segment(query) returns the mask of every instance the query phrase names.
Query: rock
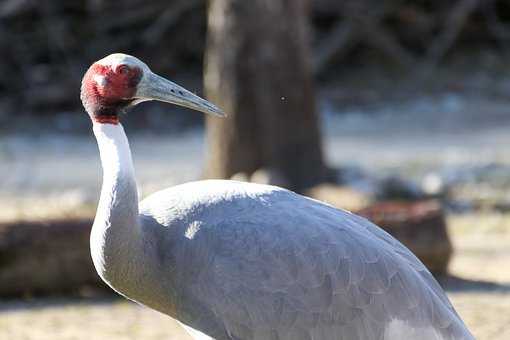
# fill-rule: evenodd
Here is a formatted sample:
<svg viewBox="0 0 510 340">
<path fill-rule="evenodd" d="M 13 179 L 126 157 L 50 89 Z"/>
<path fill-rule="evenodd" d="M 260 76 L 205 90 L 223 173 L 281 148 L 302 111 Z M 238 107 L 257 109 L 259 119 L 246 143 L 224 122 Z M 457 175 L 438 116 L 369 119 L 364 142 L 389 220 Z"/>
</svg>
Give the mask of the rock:
<svg viewBox="0 0 510 340">
<path fill-rule="evenodd" d="M 421 184 L 421 188 L 425 194 L 431 197 L 441 197 L 445 196 L 446 190 L 446 186 L 443 179 L 439 174 L 435 173 L 428 173 L 422 180 Z"/>
<path fill-rule="evenodd" d="M 230 177 L 230 180 L 240 181 L 244 182 L 248 182 L 250 181 L 249 176 L 247 173 L 243 172 L 239 172 L 237 173 L 236 173 Z"/>
<path fill-rule="evenodd" d="M 93 287 L 106 288 L 94 269 L 89 250 L 89 237 L 92 224 L 92 220 L 61 220 L 63 221 L 37 222 L 21 222 L 0 224 L 0 297 L 23 296 L 35 294 L 56 294 L 66 292 L 78 292 L 85 287 Z"/>
<path fill-rule="evenodd" d="M 366 207 L 371 203 L 372 199 L 369 195 L 350 187 L 337 185 L 330 183 L 324 183 L 309 189 L 305 194 L 311 197 L 327 203 L 339 208 L 351 211 L 359 210 Z"/>
<path fill-rule="evenodd" d="M 359 210 L 357 213 L 367 218 L 390 233 L 410 249 L 428 268 L 435 275 L 439 275 L 446 274 L 449 261 L 453 252 L 451 243 L 448 236 L 444 214 L 440 204 L 434 200 L 426 200 L 428 201 L 406 202 L 389 201 L 376 203 L 366 208 Z"/>
<path fill-rule="evenodd" d="M 394 176 L 390 176 L 379 181 L 377 196 L 379 200 L 417 200 L 422 199 L 426 196 L 419 186 L 412 182 L 408 180 L 398 177 Z"/>
<path fill-rule="evenodd" d="M 336 183 L 352 188 L 357 191 L 365 193 L 373 196 L 378 193 L 379 189 L 379 184 L 377 179 L 367 173 L 361 168 L 357 166 L 344 166 L 340 168 L 335 170 Z"/>
</svg>

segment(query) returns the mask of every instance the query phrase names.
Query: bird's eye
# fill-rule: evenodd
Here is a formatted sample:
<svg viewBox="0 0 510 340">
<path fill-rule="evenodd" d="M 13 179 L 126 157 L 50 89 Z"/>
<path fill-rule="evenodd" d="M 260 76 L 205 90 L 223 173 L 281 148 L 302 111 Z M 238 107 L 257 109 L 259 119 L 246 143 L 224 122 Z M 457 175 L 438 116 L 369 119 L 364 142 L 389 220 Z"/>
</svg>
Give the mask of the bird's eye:
<svg viewBox="0 0 510 340">
<path fill-rule="evenodd" d="M 123 74 L 127 74 L 129 71 L 129 67 L 123 64 L 122 64 L 117 67 L 117 73 Z"/>
</svg>

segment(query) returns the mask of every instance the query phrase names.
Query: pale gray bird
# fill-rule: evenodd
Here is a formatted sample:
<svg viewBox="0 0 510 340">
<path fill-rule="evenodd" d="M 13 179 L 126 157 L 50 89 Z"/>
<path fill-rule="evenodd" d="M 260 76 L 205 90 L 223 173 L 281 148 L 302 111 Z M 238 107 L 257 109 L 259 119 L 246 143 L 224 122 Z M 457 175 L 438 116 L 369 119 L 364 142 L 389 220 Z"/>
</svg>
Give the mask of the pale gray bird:
<svg viewBox="0 0 510 340">
<path fill-rule="evenodd" d="M 91 251 L 94 264 L 101 278 L 117 292 L 130 299 L 168 315 L 182 323 L 195 339 L 240 340 L 287 340 L 474 339 L 431 274 L 409 250 L 388 234 L 364 218 L 278 187 L 232 181 L 215 180 L 192 182 L 157 192 L 139 203 L 130 150 L 119 116 L 122 111 L 142 101 L 157 100 L 175 104 L 218 116 L 224 116 L 220 109 L 181 87 L 151 72 L 147 65 L 134 57 L 122 54 L 113 54 L 92 64 L 82 80 L 81 99 L 93 122 L 93 129 L 98 143 L 104 175 L 100 200 L 91 235 Z"/>
</svg>

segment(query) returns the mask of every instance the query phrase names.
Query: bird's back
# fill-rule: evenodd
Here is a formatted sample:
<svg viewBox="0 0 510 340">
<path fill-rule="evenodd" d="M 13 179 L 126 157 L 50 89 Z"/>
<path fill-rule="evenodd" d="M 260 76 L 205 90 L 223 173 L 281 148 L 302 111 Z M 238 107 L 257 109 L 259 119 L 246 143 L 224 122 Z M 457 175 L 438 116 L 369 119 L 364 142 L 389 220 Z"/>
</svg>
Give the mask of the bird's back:
<svg viewBox="0 0 510 340">
<path fill-rule="evenodd" d="M 168 283 L 168 294 L 173 297 L 175 316 L 185 323 L 218 339 L 326 340 L 349 339 L 473 339 L 456 313 L 441 288 L 420 261 L 406 248 L 384 231 L 363 218 L 280 188 L 239 182 L 214 180 L 188 183 L 153 194 L 140 204 L 141 218 L 145 232 L 150 234 L 157 249 L 155 261 L 163 267 L 160 280 Z"/>
</svg>

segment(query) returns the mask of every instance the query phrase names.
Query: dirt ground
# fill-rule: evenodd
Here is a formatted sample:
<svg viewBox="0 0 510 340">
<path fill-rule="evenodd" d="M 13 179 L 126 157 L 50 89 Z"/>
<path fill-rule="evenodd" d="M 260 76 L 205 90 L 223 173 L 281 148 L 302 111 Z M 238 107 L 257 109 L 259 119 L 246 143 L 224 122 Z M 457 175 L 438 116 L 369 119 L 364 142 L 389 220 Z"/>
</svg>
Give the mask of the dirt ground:
<svg viewBox="0 0 510 340">
<path fill-rule="evenodd" d="M 464 216 L 450 218 L 451 235 L 455 245 L 456 253 L 450 265 L 452 276 L 443 282 L 454 305 L 477 339 L 494 340 L 503 340 L 510 339 L 510 271 L 507 266 L 510 261 L 510 252 L 508 248 L 510 236 L 500 228 L 508 224 L 508 216 Z M 189 339 L 177 323 L 170 318 L 122 299 L 101 298 L 89 299 L 65 299 L 47 298 L 27 301 L 15 301 L 0 303 L 0 339 L 31 340 L 75 340 L 108 339 L 126 340 L 131 339 L 160 340 Z M 481 228 L 474 229 L 478 222 L 486 225 L 485 229 Z"/>
<path fill-rule="evenodd" d="M 507 233 L 494 231 L 487 234 L 472 232 L 466 234 L 461 230 L 453 230 L 452 235 L 456 253 L 450 266 L 451 272 L 454 277 L 447 279 L 443 283 L 453 304 L 469 328 L 477 339 L 494 340 L 503 340 L 510 339 L 510 269 L 508 265 L 510 261 L 510 237 Z M 455 221 L 450 224 L 460 228 L 459 224 L 470 220 L 469 216 L 461 217 L 461 221 Z M 499 222 L 508 225 L 503 217 Z M 477 217 L 471 219 L 476 221 Z"/>
</svg>

